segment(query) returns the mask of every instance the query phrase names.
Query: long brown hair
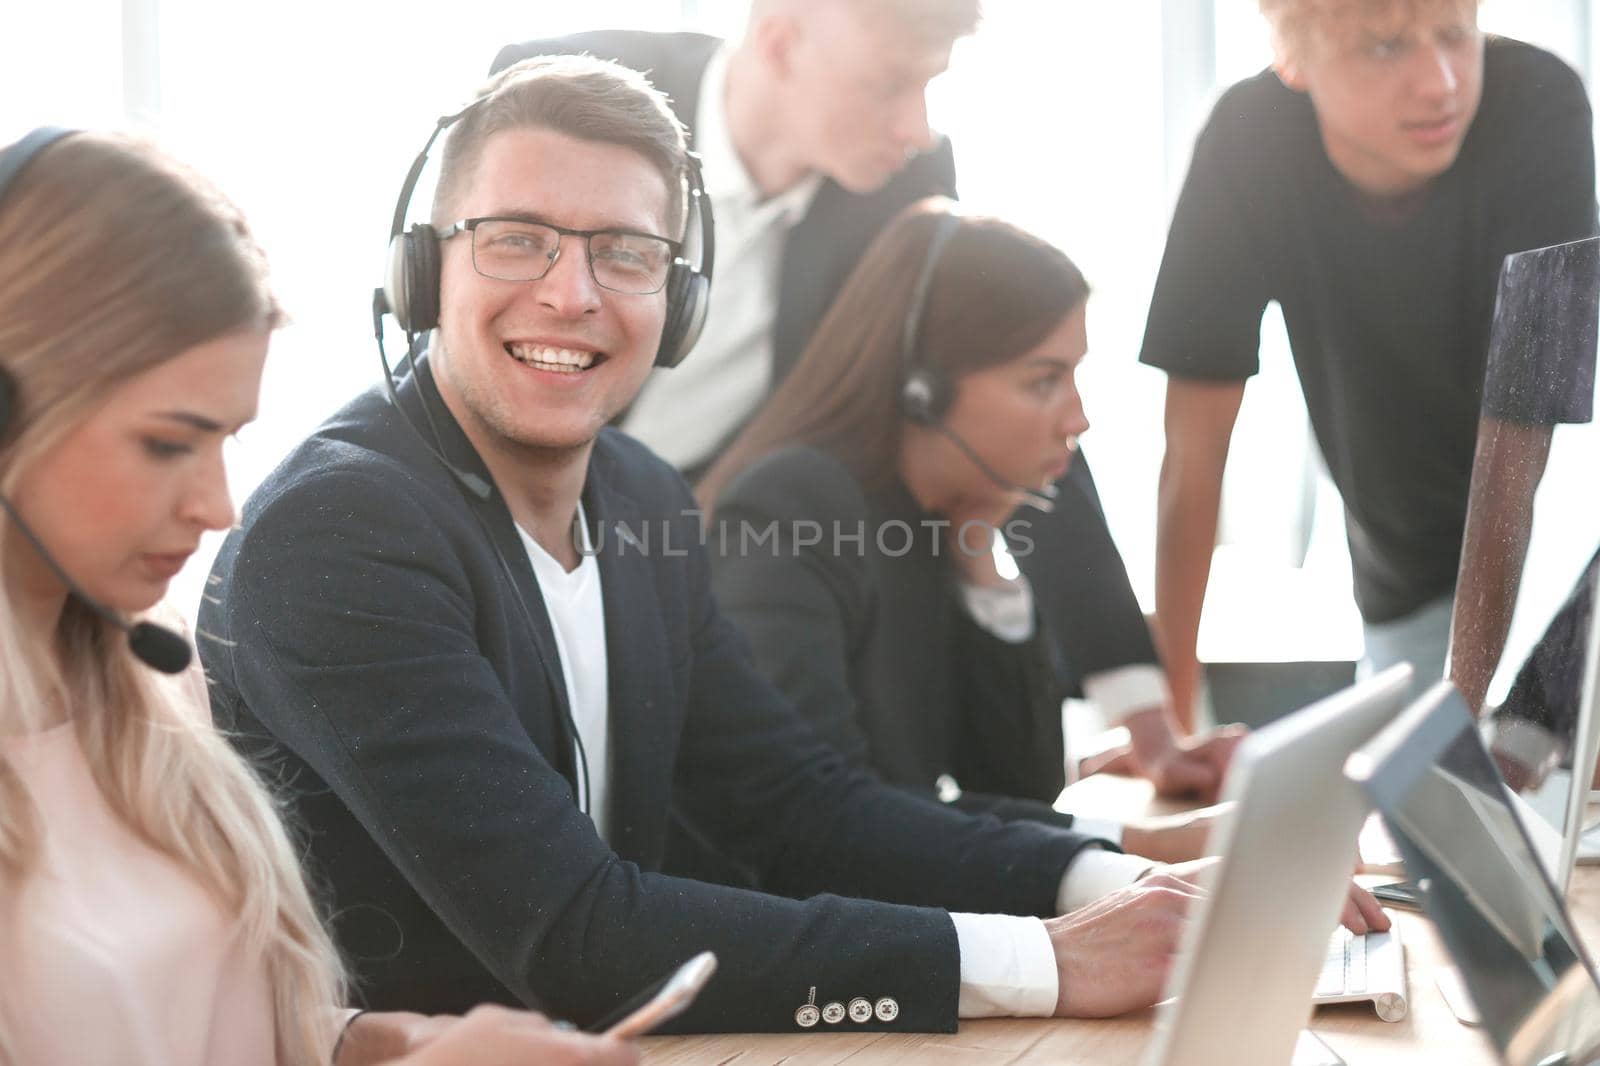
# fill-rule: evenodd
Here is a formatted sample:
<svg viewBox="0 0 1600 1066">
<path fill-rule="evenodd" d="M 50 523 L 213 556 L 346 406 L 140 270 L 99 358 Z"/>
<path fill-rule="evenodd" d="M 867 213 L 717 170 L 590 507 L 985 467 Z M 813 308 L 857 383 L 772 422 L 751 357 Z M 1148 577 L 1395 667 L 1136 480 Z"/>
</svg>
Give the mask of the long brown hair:
<svg viewBox="0 0 1600 1066">
<path fill-rule="evenodd" d="M 17 385 L 17 409 L 0 444 L 0 491 L 13 492 L 24 471 L 97 409 L 128 379 L 200 344 L 241 331 L 271 329 L 283 318 L 266 282 L 264 260 L 238 212 L 210 184 L 146 145 L 117 136 L 78 132 L 44 149 L 11 184 L 0 207 L 0 364 Z M 211 725 L 200 678 L 161 679 L 129 656 L 122 635 L 75 597 L 69 597 L 54 634 L 32 634 L 21 625 L 7 575 L 0 573 L 0 736 L 35 731 L 50 701 L 71 709 L 71 725 L 106 803 L 133 832 L 185 869 L 235 917 L 243 942 L 261 960 L 272 987 L 277 1061 L 288 1066 L 326 1063 L 334 1035 L 334 1010 L 343 998 L 343 973 L 333 945 L 313 906 L 292 845 L 265 788 Z M 41 868 L 46 825 L 16 769 L 0 754 L 0 903 L 14 903 Z M 11 1062 L 8 1020 L 0 1002 L 0 1064 Z M 16 534 L 9 522 L 0 522 L 0 545 Z"/>
<path fill-rule="evenodd" d="M 738 474 L 765 455 L 791 445 L 809 445 L 828 452 L 844 463 L 870 492 L 895 478 L 904 422 L 899 398 L 909 366 L 902 350 L 911 295 L 942 217 L 951 214 L 951 201 L 932 197 L 907 207 L 890 222 L 869 247 L 790 374 L 700 483 L 696 495 L 709 513 L 720 493 Z M 943 373 L 952 386 L 967 373 L 1012 361 L 1043 341 L 1089 294 L 1082 272 L 1059 249 L 1011 224 L 992 217 L 960 216 L 934 267 L 921 317 L 914 363 Z"/>
</svg>

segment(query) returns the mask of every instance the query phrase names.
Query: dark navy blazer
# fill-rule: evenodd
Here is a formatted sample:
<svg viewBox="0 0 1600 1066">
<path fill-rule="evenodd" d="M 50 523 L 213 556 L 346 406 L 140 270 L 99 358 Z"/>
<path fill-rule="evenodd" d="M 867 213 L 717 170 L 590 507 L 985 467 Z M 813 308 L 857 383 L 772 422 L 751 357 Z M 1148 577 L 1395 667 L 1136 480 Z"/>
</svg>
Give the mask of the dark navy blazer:
<svg viewBox="0 0 1600 1066">
<path fill-rule="evenodd" d="M 676 1028 L 691 1031 L 788 1031 L 814 988 L 817 1004 L 894 998 L 899 1017 L 858 1027 L 952 1031 L 956 1024 L 960 959 L 947 909 L 1050 915 L 1064 869 L 1088 840 L 1069 831 L 970 816 L 889 788 L 823 743 L 756 670 L 746 643 L 715 606 L 692 498 L 678 474 L 633 439 L 606 429 L 594 447 L 582 500 L 599 548 L 609 660 L 612 824 L 605 842 L 574 800 L 576 770 L 561 669 L 537 582 L 509 513 L 496 492 L 483 499 L 465 487 L 376 389 L 344 408 L 292 453 L 253 495 L 218 557 L 198 621 L 216 719 L 287 791 L 308 839 L 310 869 L 330 894 L 338 938 L 372 1007 L 456 1011 L 479 1001 L 521 1002 L 585 1024 L 696 952 L 712 948 L 722 961 L 717 977 Z M 755 870 L 773 896 L 660 874 L 672 804 L 687 810 L 717 846 Z M 451 464 L 488 482 L 490 475 L 434 391 L 425 365 L 400 393 L 417 426 L 427 402 Z"/>
</svg>

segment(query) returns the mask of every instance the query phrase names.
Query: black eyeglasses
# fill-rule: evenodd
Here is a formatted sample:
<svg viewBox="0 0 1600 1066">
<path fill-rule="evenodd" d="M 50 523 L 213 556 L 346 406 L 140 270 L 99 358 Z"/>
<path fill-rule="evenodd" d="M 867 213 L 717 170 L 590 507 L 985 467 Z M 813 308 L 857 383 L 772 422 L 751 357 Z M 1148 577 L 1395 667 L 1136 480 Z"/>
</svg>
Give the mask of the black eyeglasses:
<svg viewBox="0 0 1600 1066">
<path fill-rule="evenodd" d="M 472 259 L 476 271 L 487 278 L 510 281 L 527 281 L 543 279 L 559 256 L 562 236 L 583 238 L 592 278 L 602 288 L 623 294 L 644 295 L 661 291 L 682 248 L 681 242 L 650 234 L 619 229 L 579 230 L 523 218 L 493 216 L 465 219 L 445 227 L 438 235 L 441 242 L 467 231 L 472 235 Z"/>
</svg>

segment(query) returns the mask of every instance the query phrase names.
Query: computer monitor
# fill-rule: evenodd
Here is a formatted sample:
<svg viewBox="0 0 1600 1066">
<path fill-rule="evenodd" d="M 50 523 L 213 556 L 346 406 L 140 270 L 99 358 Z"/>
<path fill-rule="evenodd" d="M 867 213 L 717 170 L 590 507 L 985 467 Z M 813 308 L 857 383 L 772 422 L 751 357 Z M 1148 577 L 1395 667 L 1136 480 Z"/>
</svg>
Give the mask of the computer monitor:
<svg viewBox="0 0 1600 1066">
<path fill-rule="evenodd" d="M 1590 1062 L 1600 1055 L 1600 986 L 1546 868 L 1536 859 L 1534 845 L 1462 699 L 1451 684 L 1443 681 L 1347 760 L 1346 775 L 1363 786 L 1379 808 L 1445 944 L 1452 955 L 1486 1033 L 1510 1066 L 1557 1066 Z"/>
<path fill-rule="evenodd" d="M 1600 511 L 1592 506 L 1594 456 L 1600 453 L 1600 425 L 1593 423 L 1596 339 L 1600 331 L 1600 239 L 1591 238 L 1507 255 L 1500 274 L 1483 381 L 1483 404 L 1458 576 L 1450 675 L 1491 725 L 1491 747 L 1508 781 L 1554 831 L 1535 834 L 1536 841 L 1564 837 L 1574 846 L 1554 845 L 1548 854 L 1558 886 L 1567 884 L 1579 825 L 1571 813 L 1581 812 L 1588 784 L 1579 706 L 1589 688 L 1583 670 L 1589 644 L 1587 627 L 1596 545 L 1600 543 Z M 1525 545 L 1521 571 L 1506 572 L 1518 559 L 1506 546 Z"/>
<path fill-rule="evenodd" d="M 1155 1037 L 1146 1056 L 1147 1066 L 1236 1066 L 1240 1063 L 1288 1063 L 1312 1009 L 1312 995 L 1356 865 L 1358 833 L 1371 808 L 1364 793 L 1340 773 L 1346 758 L 1396 716 L 1411 685 L 1412 669 L 1404 663 L 1250 734 L 1236 751 L 1223 796 L 1236 806 L 1212 834 L 1208 850 L 1220 856 L 1204 900 L 1198 902 L 1168 986 Z"/>
</svg>

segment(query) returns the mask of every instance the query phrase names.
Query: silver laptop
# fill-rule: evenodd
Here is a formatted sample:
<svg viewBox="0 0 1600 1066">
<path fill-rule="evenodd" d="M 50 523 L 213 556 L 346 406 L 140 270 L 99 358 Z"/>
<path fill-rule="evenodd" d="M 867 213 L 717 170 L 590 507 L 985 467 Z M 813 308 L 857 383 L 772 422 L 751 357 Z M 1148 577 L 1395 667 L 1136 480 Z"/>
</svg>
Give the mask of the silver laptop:
<svg viewBox="0 0 1600 1066">
<path fill-rule="evenodd" d="M 1403 1014 L 1404 971 L 1397 941 L 1388 933 L 1352 939 L 1336 930 L 1357 858 L 1357 837 L 1371 807 L 1366 795 L 1340 772 L 1347 757 L 1396 716 L 1411 685 L 1412 668 L 1403 664 L 1262 728 L 1241 743 L 1229 774 L 1223 799 L 1237 801 L 1226 822 L 1214 831 L 1209 850 L 1221 856 L 1207 898 L 1195 909 L 1158 1018 L 1157 1033 L 1146 1055 L 1147 1066 L 1227 1066 L 1289 1063 L 1312 1008 L 1316 988 L 1340 992 L 1330 1001 L 1371 997 L 1374 968 L 1399 975 L 1401 998 L 1377 1004 L 1393 1019 Z M 1338 988 L 1323 974 L 1337 969 Z"/>
<path fill-rule="evenodd" d="M 1421 891 L 1422 901 L 1452 956 L 1486 1035 L 1510 1066 L 1564 1066 L 1600 1060 L 1600 986 L 1548 872 L 1538 859 L 1518 804 L 1494 767 L 1462 698 L 1449 683 L 1443 681 L 1351 757 L 1345 771 L 1371 794 Z"/>
</svg>

